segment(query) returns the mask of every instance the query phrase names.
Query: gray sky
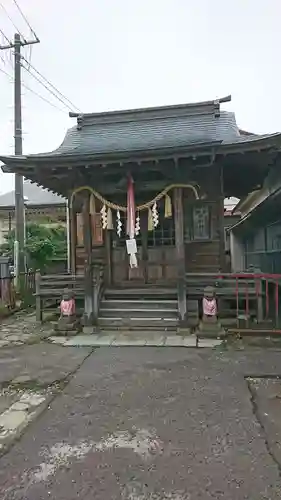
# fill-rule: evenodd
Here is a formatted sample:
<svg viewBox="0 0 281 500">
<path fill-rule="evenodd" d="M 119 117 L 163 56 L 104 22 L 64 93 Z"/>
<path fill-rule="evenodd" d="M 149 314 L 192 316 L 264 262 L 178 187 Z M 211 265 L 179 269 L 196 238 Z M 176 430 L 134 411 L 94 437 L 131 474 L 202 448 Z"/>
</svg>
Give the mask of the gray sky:
<svg viewBox="0 0 281 500">
<path fill-rule="evenodd" d="M 241 128 L 258 133 L 281 131 L 281 101 L 280 97 L 281 81 L 280 57 L 281 37 L 280 23 L 281 15 L 281 0 L 81 0 L 74 2 L 63 0 L 17 0 L 42 43 L 33 46 L 31 63 L 84 112 L 181 103 L 211 99 L 232 93 L 232 102 L 225 108 L 235 111 L 238 124 Z M 62 142 L 66 129 L 74 123 L 68 116 L 68 109 L 63 113 L 53 108 L 23 88 L 23 153 L 33 153 L 53 150 Z M 0 72 L 0 135 L 1 139 L 0 150 L 2 154 L 13 154 L 13 86 L 9 78 Z M 14 22 L 25 36 L 29 37 L 29 29 L 21 17 L 12 0 L 1 0 Z M 23 69 L 23 82 L 59 107 L 63 106 Z M 4 12 L 0 7 L 0 27 L 8 37 L 12 37 L 15 30 Z M 13 176 L 0 174 L 0 193 L 13 188 Z M 6 62 L 0 61 L 0 68 L 12 74 L 8 53 L 2 54 Z M 29 55 L 25 48 L 24 55 Z"/>
</svg>

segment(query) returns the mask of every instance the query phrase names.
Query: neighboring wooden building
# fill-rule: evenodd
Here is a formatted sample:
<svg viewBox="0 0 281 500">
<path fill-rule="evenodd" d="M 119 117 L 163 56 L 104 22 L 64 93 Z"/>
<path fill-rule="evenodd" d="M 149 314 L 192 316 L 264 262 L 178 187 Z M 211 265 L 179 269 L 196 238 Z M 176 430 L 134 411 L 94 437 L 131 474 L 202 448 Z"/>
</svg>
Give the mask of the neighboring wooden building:
<svg viewBox="0 0 281 500">
<path fill-rule="evenodd" d="M 66 224 L 66 199 L 36 185 L 31 183 L 30 181 L 24 181 L 23 189 L 24 193 L 26 222 L 32 222 L 48 224 L 59 223 Z M 15 227 L 15 191 L 11 191 L 0 195 L 0 244 L 4 243 L 6 234 Z"/>
<path fill-rule="evenodd" d="M 261 189 L 252 192 L 238 203 L 234 211 L 234 216 L 238 211 L 241 215 L 240 220 L 231 228 L 230 234 L 232 265 L 233 271 L 244 271 L 253 267 L 260 270 L 264 273 L 276 274 L 281 274 L 281 179 L 280 166 L 278 163 L 271 167 Z"/>
<path fill-rule="evenodd" d="M 163 286 L 177 289 L 178 316 L 182 320 L 187 316 L 186 295 L 188 288 L 185 278 L 186 273 L 202 273 L 223 271 L 227 269 L 225 248 L 224 211 L 224 198 L 234 196 L 241 198 L 254 189 L 261 186 L 271 161 L 280 162 L 281 134 L 259 136 L 241 131 L 237 126 L 234 113 L 221 110 L 221 104 L 230 101 L 229 97 L 219 100 L 189 104 L 123 111 L 76 115 L 77 124 L 68 131 L 62 145 L 56 150 L 50 153 L 17 157 L 0 157 L 5 164 L 3 172 L 16 172 L 69 199 L 71 210 L 72 273 L 86 273 L 85 287 L 88 298 L 85 302 L 86 316 L 90 321 L 92 309 L 91 288 L 92 263 L 101 262 L 105 264 L 105 282 L 107 289 L 119 287 L 123 289 L 158 289 Z M 128 258 L 126 246 L 126 218 L 131 226 L 130 237 L 137 242 L 137 266 Z M 128 198 L 130 204 L 135 203 L 135 209 L 127 211 Z M 132 203 L 132 183 L 135 197 Z M 132 230 L 132 221 L 137 231 Z M 121 230 L 118 236 L 118 226 Z"/>
</svg>

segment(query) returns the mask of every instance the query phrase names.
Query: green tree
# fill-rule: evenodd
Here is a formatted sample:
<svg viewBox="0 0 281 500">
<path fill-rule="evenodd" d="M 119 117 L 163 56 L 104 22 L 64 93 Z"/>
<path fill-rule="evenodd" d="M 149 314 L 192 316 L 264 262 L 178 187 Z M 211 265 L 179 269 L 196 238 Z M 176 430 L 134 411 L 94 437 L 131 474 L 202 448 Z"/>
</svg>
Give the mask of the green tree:
<svg viewBox="0 0 281 500">
<path fill-rule="evenodd" d="M 27 259 L 27 263 L 29 268 L 44 270 L 49 261 L 59 257 L 64 258 L 66 255 L 67 248 L 66 227 L 59 225 L 47 225 L 32 223 L 28 223 L 26 226 L 26 244 L 25 251 Z M 5 242 L 0 247 L 0 254 L 13 258 L 15 235 L 15 230 L 11 230 L 5 237 Z"/>
</svg>

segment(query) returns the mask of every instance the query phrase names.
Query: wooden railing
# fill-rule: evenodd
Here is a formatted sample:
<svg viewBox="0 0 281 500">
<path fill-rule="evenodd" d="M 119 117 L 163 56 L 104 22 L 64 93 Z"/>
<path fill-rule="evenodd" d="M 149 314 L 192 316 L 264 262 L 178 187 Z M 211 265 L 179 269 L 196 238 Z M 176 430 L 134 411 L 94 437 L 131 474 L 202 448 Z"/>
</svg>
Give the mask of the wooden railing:
<svg viewBox="0 0 281 500">
<path fill-rule="evenodd" d="M 42 275 L 37 271 L 35 279 L 36 312 L 36 318 L 40 323 L 43 319 L 43 311 L 45 310 L 48 303 L 59 303 L 65 290 L 72 291 L 75 298 L 76 299 L 84 300 L 85 292 L 85 276 L 81 275 L 68 274 Z M 94 322 L 98 316 L 99 308 L 103 290 L 103 266 L 94 264 L 92 266 L 92 286 L 93 308 Z"/>
<path fill-rule="evenodd" d="M 17 294 L 15 284 L 15 280 L 13 276 L 0 278 L 0 306 L 9 310 L 15 309 L 16 305 L 16 296 Z M 35 288 L 35 273 L 31 272 L 26 273 L 22 273 L 20 276 L 20 280 L 22 281 L 22 285 L 20 288 L 20 292 L 18 292 L 18 297 L 23 305 L 31 305 L 33 301 Z"/>
</svg>

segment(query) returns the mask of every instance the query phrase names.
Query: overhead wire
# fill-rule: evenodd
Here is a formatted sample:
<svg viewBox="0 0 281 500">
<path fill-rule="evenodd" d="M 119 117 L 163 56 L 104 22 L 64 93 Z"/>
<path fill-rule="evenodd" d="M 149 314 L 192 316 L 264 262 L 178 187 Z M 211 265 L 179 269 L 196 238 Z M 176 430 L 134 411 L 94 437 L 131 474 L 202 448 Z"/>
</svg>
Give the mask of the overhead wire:
<svg viewBox="0 0 281 500">
<path fill-rule="evenodd" d="M 69 110 L 73 111 L 73 109 L 81 112 L 77 106 L 61 92 L 41 73 L 31 64 L 31 49 L 27 60 L 22 54 L 21 59 L 28 65 L 21 64 L 22 67 L 40 84 Z M 13 0 L 14 4 L 37 41 L 39 40 L 27 17 L 24 13 L 19 4 L 17 0 Z M 39 97 L 41 99 L 62 112 L 66 112 L 62 108 L 57 106 L 26 85 L 25 83 L 22 83 L 22 86 Z M 0 2 L 0 6 L 14 27 L 21 37 L 24 42 L 27 41 L 23 35 L 17 27 L 2 2 Z M 3 30 L 2 31 L 0 27 L 0 32 L 11 47 L 12 43 L 5 34 Z M 13 79 L 13 77 L 6 72 L 1 67 L 0 70 L 8 76 Z M 5 59 L 0 56 L 4 64 L 5 64 Z M 39 78 L 32 72 L 34 72 L 41 78 Z M 11 60 L 7 62 L 12 65 Z"/>
<path fill-rule="evenodd" d="M 13 1 L 21 15 L 25 21 L 33 35 L 34 35 L 35 39 L 38 40 L 38 38 L 36 34 L 28 20 L 26 16 L 19 5 L 17 1 L 18 0 L 13 0 Z"/>
<path fill-rule="evenodd" d="M 39 83 L 69 110 L 73 111 L 74 110 L 81 111 L 76 105 L 61 92 L 38 70 L 31 64 L 31 45 L 30 48 L 30 52 L 27 60 L 22 54 L 21 59 L 28 65 L 26 66 L 22 64 L 20 65 Z M 37 41 L 39 40 L 36 34 L 26 16 L 20 6 L 17 0 L 13 0 L 16 7 L 24 20 Z M 15 24 L 4 6 L 2 2 L 0 2 L 0 6 L 12 24 L 25 43 L 26 40 Z M 11 46 L 12 44 L 4 32 L 0 28 L 0 32 Z M 35 72 L 41 79 L 38 78 L 33 72 Z M 11 61 L 7 62 L 12 65 Z M 31 68 L 33 71 L 31 73 Z"/>
<path fill-rule="evenodd" d="M 5 34 L 1 28 L 0 27 L 0 32 L 5 39 L 7 41 L 10 46 L 11 42 L 7 36 Z"/>
<path fill-rule="evenodd" d="M 30 67 L 29 69 L 24 65 L 21 66 L 39 83 L 49 92 L 57 99 L 66 107 L 73 112 L 73 108 L 79 111 L 80 112 L 79 108 L 76 106 L 53 85 L 49 80 L 45 77 L 32 65 L 22 56 L 21 55 L 21 59 L 23 59 Z M 40 77 L 46 81 L 49 86 L 49 87 L 41 80 L 34 74 L 31 71 L 30 68 L 34 70 Z M 64 101 L 66 101 L 71 104 L 68 104 Z"/>
<path fill-rule="evenodd" d="M 29 86 L 22 82 L 21 85 L 30 92 L 32 93 L 45 102 L 56 109 L 64 113 L 66 113 L 66 111 L 61 108 L 57 106 L 53 103 L 29 87 Z M 2 68 L 0 66 L 0 72 L 1 72 L 7 76 L 14 82 L 14 79 L 12 75 L 11 75 Z"/>
<path fill-rule="evenodd" d="M 15 24 L 4 5 L 0 1 L 0 6 L 8 18 L 15 29 L 19 34 L 22 38 L 25 43 L 27 41 L 21 32 Z"/>
</svg>

